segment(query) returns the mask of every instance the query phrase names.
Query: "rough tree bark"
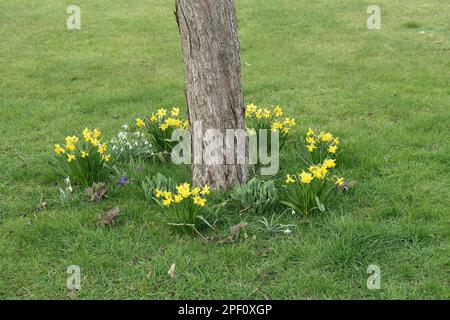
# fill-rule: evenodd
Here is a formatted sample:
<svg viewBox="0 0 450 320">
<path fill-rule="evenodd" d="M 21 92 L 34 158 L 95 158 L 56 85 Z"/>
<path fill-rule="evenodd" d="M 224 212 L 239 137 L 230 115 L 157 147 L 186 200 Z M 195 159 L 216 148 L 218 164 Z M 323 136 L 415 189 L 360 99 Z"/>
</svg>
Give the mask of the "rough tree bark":
<svg viewBox="0 0 450 320">
<path fill-rule="evenodd" d="M 241 80 L 240 59 L 240 48 L 237 30 L 234 0 L 176 0 L 176 9 L 175 13 L 181 36 L 182 49 L 184 57 L 185 89 L 189 118 L 191 125 L 196 121 L 202 121 L 203 132 L 209 128 L 220 129 L 224 134 L 226 129 L 245 129 L 244 102 Z M 215 188 L 227 189 L 237 184 L 245 183 L 248 178 L 248 166 L 236 164 L 210 165 L 199 165 L 194 163 L 192 167 L 193 181 L 195 185 L 202 185 L 207 184 Z"/>
</svg>

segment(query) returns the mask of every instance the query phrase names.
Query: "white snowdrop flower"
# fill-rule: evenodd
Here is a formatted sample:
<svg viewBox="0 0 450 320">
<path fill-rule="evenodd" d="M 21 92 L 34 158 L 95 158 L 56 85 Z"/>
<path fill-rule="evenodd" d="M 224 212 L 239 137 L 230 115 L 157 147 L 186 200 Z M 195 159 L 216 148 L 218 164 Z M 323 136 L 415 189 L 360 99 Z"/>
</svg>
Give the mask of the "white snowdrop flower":
<svg viewBox="0 0 450 320">
<path fill-rule="evenodd" d="M 112 150 L 116 151 L 118 148 L 115 144 L 112 148 Z"/>
<path fill-rule="evenodd" d="M 147 146 L 149 143 L 146 139 L 144 142 L 144 146 L 145 144 Z"/>
<path fill-rule="evenodd" d="M 122 139 L 122 141 L 127 139 L 127 133 L 125 132 L 120 132 L 118 136 L 121 141 Z"/>
<path fill-rule="evenodd" d="M 288 227 L 285 231 L 284 229 L 284 234 L 288 235 L 292 234 L 292 232 Z"/>
<path fill-rule="evenodd" d="M 292 208 L 291 214 L 294 215 L 296 214 L 295 210 L 293 209 Z"/>
<path fill-rule="evenodd" d="M 73 191 L 73 189 L 70 185 L 67 189 L 67 192 L 68 190 L 71 194 Z"/>
<path fill-rule="evenodd" d="M 138 146 L 139 145 L 138 142 L 135 142 L 135 146 Z"/>
<path fill-rule="evenodd" d="M 125 151 L 124 150 L 123 146 L 121 149 L 121 152 Z"/>
<path fill-rule="evenodd" d="M 130 127 L 126 124 L 125 123 L 122 127 L 124 130 L 128 130 L 129 128 Z"/>
</svg>

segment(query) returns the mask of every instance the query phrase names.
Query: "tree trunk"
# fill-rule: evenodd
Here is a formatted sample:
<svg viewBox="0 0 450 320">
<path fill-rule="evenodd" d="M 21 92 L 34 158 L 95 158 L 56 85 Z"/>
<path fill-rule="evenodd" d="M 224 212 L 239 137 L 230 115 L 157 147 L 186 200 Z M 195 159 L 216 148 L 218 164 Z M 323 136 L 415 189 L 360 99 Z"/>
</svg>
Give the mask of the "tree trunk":
<svg viewBox="0 0 450 320">
<path fill-rule="evenodd" d="M 181 36 L 181 40 L 184 59 L 185 83 L 185 91 L 191 128 L 196 121 L 202 121 L 202 132 L 209 128 L 220 129 L 224 135 L 226 129 L 245 129 L 244 102 L 241 80 L 240 61 L 240 48 L 237 29 L 235 9 L 233 0 L 176 0 L 176 16 Z M 227 189 L 237 184 L 245 183 L 248 178 L 248 166 L 243 164 L 225 164 L 216 164 L 212 165 L 196 164 L 194 155 L 194 162 L 192 169 L 194 186 L 207 184 L 215 188 Z M 198 150 L 193 139 L 193 151 Z M 205 146 L 205 142 L 201 142 L 202 150 Z M 238 159 L 235 154 L 234 159 Z"/>
</svg>

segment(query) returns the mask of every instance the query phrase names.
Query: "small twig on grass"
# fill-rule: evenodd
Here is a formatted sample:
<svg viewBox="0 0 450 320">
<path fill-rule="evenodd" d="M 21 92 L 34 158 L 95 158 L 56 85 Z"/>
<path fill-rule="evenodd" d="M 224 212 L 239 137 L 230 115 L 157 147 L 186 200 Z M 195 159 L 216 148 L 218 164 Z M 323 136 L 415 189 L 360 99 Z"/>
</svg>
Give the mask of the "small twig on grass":
<svg viewBox="0 0 450 320">
<path fill-rule="evenodd" d="M 249 207 L 245 208 L 239 211 L 239 213 L 245 212 L 246 211 L 250 209 L 252 207 Z"/>
<path fill-rule="evenodd" d="M 41 187 L 39 186 L 38 185 L 40 196 L 40 200 L 39 205 L 38 207 L 34 209 L 34 215 L 41 212 L 43 210 L 47 208 L 47 202 L 44 201 L 44 194 Z"/>
</svg>

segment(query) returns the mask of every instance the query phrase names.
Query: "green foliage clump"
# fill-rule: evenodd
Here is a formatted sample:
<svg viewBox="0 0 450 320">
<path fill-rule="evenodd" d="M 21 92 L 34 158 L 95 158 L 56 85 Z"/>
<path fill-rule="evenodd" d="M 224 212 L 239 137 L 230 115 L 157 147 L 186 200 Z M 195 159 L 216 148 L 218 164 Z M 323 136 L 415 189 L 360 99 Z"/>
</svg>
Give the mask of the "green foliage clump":
<svg viewBox="0 0 450 320">
<path fill-rule="evenodd" d="M 155 195 L 155 190 L 163 190 L 172 192 L 175 190 L 176 186 L 175 182 L 172 179 L 165 176 L 158 172 L 154 177 L 151 178 L 147 177 L 142 181 L 141 186 L 145 196 L 146 201 L 149 203 L 154 202 L 160 204 L 159 199 Z"/>
<path fill-rule="evenodd" d="M 278 202 L 278 193 L 275 184 L 273 180 L 267 181 L 263 181 L 257 177 L 253 177 L 247 184 L 241 186 L 237 186 L 231 193 L 231 198 L 237 202 L 240 206 L 243 211 L 248 211 L 252 213 L 259 214 L 263 214 L 272 210 L 274 205 Z"/>
</svg>

